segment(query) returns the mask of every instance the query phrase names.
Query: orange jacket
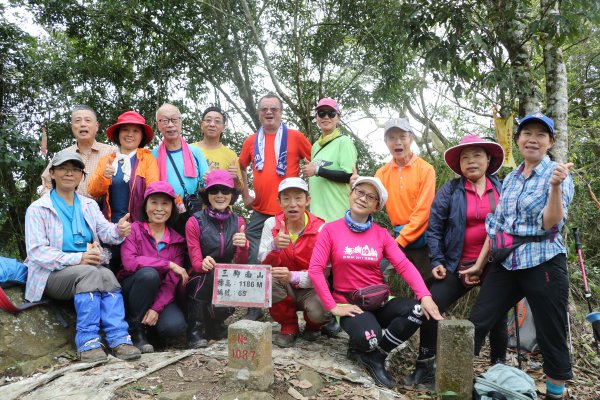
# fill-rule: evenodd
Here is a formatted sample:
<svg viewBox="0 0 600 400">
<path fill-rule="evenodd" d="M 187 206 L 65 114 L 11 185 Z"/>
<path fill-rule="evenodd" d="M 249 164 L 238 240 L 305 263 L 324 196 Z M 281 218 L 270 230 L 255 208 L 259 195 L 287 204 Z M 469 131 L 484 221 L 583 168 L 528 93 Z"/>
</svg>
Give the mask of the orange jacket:
<svg viewBox="0 0 600 400">
<path fill-rule="evenodd" d="M 130 194 L 128 212 L 129 210 L 131 222 L 137 221 L 139 216 L 139 208 L 143 202 L 143 196 L 147 185 L 155 181 L 159 181 L 159 174 L 157 162 L 148 149 L 142 148 L 137 149 L 136 160 L 132 169 L 132 176 L 129 182 Z M 102 210 L 107 220 L 111 221 L 111 213 L 109 197 L 109 188 L 113 179 L 104 177 L 104 170 L 107 164 L 113 162 L 116 156 L 115 152 L 101 158 L 88 186 L 88 193 L 94 197 L 103 197 Z"/>
<path fill-rule="evenodd" d="M 388 192 L 388 199 L 385 207 L 392 225 L 406 225 L 402 230 L 396 240 L 403 248 L 417 240 L 427 229 L 431 206 L 435 195 L 435 172 L 432 166 L 420 157 L 413 155 L 412 159 L 401 169 L 393 160 L 377 170 L 375 176 L 379 178 Z"/>
</svg>

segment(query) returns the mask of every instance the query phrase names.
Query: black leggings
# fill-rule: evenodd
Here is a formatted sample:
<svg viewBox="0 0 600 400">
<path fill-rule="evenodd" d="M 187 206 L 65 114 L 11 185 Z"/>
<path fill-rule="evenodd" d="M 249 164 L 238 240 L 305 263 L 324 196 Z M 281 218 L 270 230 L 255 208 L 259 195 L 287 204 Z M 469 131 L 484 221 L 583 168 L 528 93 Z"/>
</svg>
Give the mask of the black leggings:
<svg viewBox="0 0 600 400">
<path fill-rule="evenodd" d="M 392 350 L 403 342 L 409 339 L 420 326 L 424 318 L 418 301 L 408 299 L 394 298 L 383 307 L 374 311 L 366 311 L 353 317 L 340 317 L 340 326 L 350 335 L 349 348 L 362 352 L 366 352 L 374 349 L 378 346 L 388 352 Z"/>
<path fill-rule="evenodd" d="M 453 304 L 472 289 L 464 287 L 457 273 L 447 273 L 443 280 L 434 280 L 431 284 L 429 288 L 432 298 L 437 305 L 440 313 L 444 313 Z M 491 352 L 490 357 L 493 362 L 505 359 L 508 339 L 507 328 L 507 316 L 505 312 L 490 330 L 490 342 Z M 437 333 L 438 322 L 432 319 L 430 320 L 425 320 L 420 330 L 420 340 L 419 359 L 429 358 L 435 355 L 436 351 Z"/>
<path fill-rule="evenodd" d="M 487 333 L 499 318 L 524 297 L 528 299 L 534 319 L 537 340 L 544 360 L 543 371 L 549 377 L 556 380 L 567 380 L 573 377 L 566 337 L 569 282 L 567 277 L 566 260 L 565 254 L 559 254 L 551 259 L 535 267 L 520 270 L 510 271 L 499 265 L 490 268 L 475 304 L 471 313 L 470 319 L 475 326 L 475 354 L 479 353 L 483 341 Z"/>
</svg>

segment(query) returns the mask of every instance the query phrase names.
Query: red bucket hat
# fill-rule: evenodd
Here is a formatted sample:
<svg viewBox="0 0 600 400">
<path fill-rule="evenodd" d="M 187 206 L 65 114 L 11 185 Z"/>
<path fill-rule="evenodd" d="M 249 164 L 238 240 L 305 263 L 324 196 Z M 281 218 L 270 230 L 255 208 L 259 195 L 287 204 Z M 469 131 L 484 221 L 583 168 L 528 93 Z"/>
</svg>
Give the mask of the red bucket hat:
<svg viewBox="0 0 600 400">
<path fill-rule="evenodd" d="M 114 136 L 120 125 L 127 124 L 135 124 L 142 125 L 144 129 L 144 137 L 143 141 L 144 145 L 148 144 L 153 138 L 153 131 L 151 127 L 145 123 L 145 118 L 138 113 L 134 111 L 127 111 L 118 117 L 117 123 L 112 125 L 107 129 L 106 134 L 109 140 L 115 143 Z"/>
<path fill-rule="evenodd" d="M 444 154 L 444 159 L 448 167 L 458 175 L 462 175 L 462 172 L 460 168 L 460 154 L 462 150 L 468 147 L 482 147 L 490 156 L 490 163 L 486 172 L 489 174 L 494 174 L 499 170 L 503 163 L 504 159 L 504 152 L 502 146 L 497 143 L 484 140 L 476 135 L 467 135 L 461 139 L 459 144 L 448 149 Z"/>
</svg>

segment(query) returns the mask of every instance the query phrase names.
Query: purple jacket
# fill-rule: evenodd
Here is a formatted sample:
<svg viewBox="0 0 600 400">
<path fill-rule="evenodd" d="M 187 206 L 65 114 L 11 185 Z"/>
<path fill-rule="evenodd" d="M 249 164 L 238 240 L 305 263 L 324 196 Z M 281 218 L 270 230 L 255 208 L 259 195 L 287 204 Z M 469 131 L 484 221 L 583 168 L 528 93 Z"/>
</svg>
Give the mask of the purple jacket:
<svg viewBox="0 0 600 400">
<path fill-rule="evenodd" d="M 183 267 L 185 239 L 171 228 L 167 228 L 163 241 L 166 245 L 159 253 L 155 241 L 149 231 L 147 223 L 136 221 L 131 226 L 131 233 L 122 244 L 121 248 L 122 268 L 118 271 L 117 278 L 121 281 L 134 274 L 140 269 L 147 267 L 155 268 L 159 272 L 162 283 L 153 304 L 150 308 L 160 314 L 164 308 L 173 301 L 180 278 L 170 270 L 169 263 L 173 262 Z"/>
</svg>

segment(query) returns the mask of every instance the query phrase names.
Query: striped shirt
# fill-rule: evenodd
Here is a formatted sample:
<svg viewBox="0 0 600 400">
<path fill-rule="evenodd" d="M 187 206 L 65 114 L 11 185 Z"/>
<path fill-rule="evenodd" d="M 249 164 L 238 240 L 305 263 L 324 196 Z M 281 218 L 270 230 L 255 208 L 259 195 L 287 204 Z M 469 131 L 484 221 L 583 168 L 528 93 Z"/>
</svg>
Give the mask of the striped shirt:
<svg viewBox="0 0 600 400">
<path fill-rule="evenodd" d="M 63 225 L 58 213 L 53 206 L 50 195 L 46 194 L 29 206 L 26 213 L 25 230 L 25 239 L 27 258 L 24 263 L 28 266 L 28 277 L 26 286 L 25 297 L 27 301 L 37 301 L 41 299 L 49 276 L 52 271 L 61 270 L 69 266 L 81 264 L 82 252 L 71 253 L 63 252 Z M 95 201 L 85 197 L 79 196 L 84 218 L 92 234 L 94 241 L 101 241 L 108 244 L 120 244 L 124 239 L 120 235 L 116 224 L 109 223 L 104 217 Z"/>
<path fill-rule="evenodd" d="M 84 170 L 86 174 L 79 185 L 76 192 L 82 196 L 91 197 L 88 192 L 88 184 L 97 167 L 99 160 L 104 156 L 112 153 L 116 151 L 116 147 L 95 141 L 91 148 L 90 153 L 87 154 L 80 152 L 77 143 L 60 151 L 73 152 L 79 153 L 83 159 L 85 166 Z M 49 173 L 50 163 L 48 165 L 42 174 L 42 182 L 43 190 L 41 194 L 49 193 L 52 188 L 51 178 Z"/>
<path fill-rule="evenodd" d="M 560 222 L 548 230 L 543 230 L 543 212 L 548 202 L 550 190 L 550 178 L 558 163 L 551 161 L 547 155 L 533 170 L 531 175 L 527 178 L 522 175 L 524 163 L 506 177 L 503 183 L 501 196 L 495 214 L 489 214 L 486 220 L 486 229 L 489 236 L 493 236 L 500 231 L 519 236 L 533 236 L 550 234 L 549 238 L 539 242 L 532 242 L 523 244 L 513 251 L 502 264 L 507 270 L 524 269 L 537 266 L 566 251 L 561 231 L 567 219 L 568 209 L 574 194 L 574 187 L 572 178 L 570 174 L 561 184 L 564 216 Z"/>
</svg>

